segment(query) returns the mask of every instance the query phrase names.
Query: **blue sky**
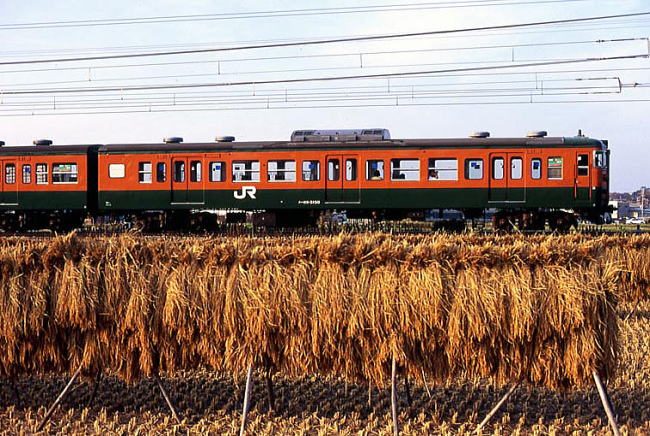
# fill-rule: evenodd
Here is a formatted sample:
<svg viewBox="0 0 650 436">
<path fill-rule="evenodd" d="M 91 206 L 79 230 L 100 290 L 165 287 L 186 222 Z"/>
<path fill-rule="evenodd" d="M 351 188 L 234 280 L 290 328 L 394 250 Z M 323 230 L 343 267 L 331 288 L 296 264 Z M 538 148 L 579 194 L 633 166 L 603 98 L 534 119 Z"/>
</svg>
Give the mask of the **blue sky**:
<svg viewBox="0 0 650 436">
<path fill-rule="evenodd" d="M 574 136 L 579 128 L 588 136 L 611 140 L 613 190 L 631 190 L 650 183 L 647 166 L 650 161 L 648 102 L 617 101 L 650 99 L 650 88 L 630 85 L 650 83 L 649 59 L 622 60 L 428 75 L 421 77 L 199 88 L 176 90 L 79 94 L 73 93 L 12 96 L 11 91 L 47 88 L 218 83 L 437 70 L 548 61 L 643 54 L 650 49 L 644 38 L 649 37 L 650 17 L 559 26 L 466 33 L 445 37 L 427 37 L 174 56 L 65 63 L 0 66 L 0 139 L 9 145 L 28 144 L 35 138 L 52 138 L 56 144 L 79 143 L 157 142 L 166 136 L 182 136 L 187 141 L 210 141 L 217 135 L 234 135 L 239 140 L 287 139 L 294 129 L 385 127 L 397 138 L 463 137 L 475 130 L 489 130 L 493 137 L 523 136 L 528 130 L 547 130 L 551 136 Z M 0 24 L 200 14 L 214 14 L 377 5 L 422 4 L 418 10 L 390 10 L 379 12 L 107 26 L 9 30 L 0 28 L 0 62 L 189 48 L 240 46 L 255 41 L 290 41 L 349 36 L 428 31 L 650 11 L 650 0 L 584 0 L 546 3 L 522 0 L 446 0 L 435 2 L 422 0 L 308 1 L 64 1 L 0 1 Z M 595 43 L 594 40 L 633 39 L 624 41 Z M 433 6 L 472 6 L 432 9 Z"/>
</svg>

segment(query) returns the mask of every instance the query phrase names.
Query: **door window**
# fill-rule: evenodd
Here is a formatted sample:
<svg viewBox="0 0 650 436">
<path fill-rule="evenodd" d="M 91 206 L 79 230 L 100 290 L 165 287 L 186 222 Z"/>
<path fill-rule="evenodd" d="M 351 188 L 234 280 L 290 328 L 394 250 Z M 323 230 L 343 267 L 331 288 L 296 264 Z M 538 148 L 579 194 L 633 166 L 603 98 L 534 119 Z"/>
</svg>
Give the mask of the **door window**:
<svg viewBox="0 0 650 436">
<path fill-rule="evenodd" d="M 202 178 L 202 169 L 201 162 L 199 161 L 191 161 L 190 164 L 190 181 L 193 182 L 201 182 Z"/>
<path fill-rule="evenodd" d="M 504 159 L 500 157 L 495 157 L 492 161 L 492 178 L 495 180 L 500 180 L 504 178 Z"/>
<path fill-rule="evenodd" d="M 589 155 L 587 154 L 579 154 L 577 158 L 577 162 L 578 176 L 587 176 L 589 172 Z"/>
<path fill-rule="evenodd" d="M 185 180 L 185 162 L 183 161 L 175 161 L 174 164 L 173 178 L 174 182 L 184 182 Z"/>
<path fill-rule="evenodd" d="M 523 162 L 522 158 L 518 157 L 512 157 L 511 160 L 511 173 L 510 175 L 511 179 L 515 180 L 522 179 L 523 173 Z"/>
<path fill-rule="evenodd" d="M 357 159 L 352 158 L 350 159 L 346 159 L 346 180 L 349 181 L 353 181 L 357 179 Z"/>
<path fill-rule="evenodd" d="M 328 180 L 331 181 L 336 181 L 340 179 L 340 166 L 339 159 L 328 159 Z"/>
</svg>

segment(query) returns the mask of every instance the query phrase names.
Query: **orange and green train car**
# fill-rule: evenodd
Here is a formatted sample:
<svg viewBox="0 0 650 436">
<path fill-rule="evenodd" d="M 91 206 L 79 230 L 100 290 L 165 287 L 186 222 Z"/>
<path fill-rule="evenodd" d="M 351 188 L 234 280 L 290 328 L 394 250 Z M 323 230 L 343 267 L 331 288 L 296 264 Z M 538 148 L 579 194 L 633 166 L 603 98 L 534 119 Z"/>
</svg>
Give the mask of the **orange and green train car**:
<svg viewBox="0 0 650 436">
<path fill-rule="evenodd" d="M 608 211 L 608 142 L 584 137 L 471 138 L 465 139 L 339 140 L 333 135 L 322 135 L 315 141 L 182 143 L 106 145 L 98 148 L 98 207 L 102 212 L 151 210 L 168 211 L 226 209 L 236 211 L 257 211 L 272 215 L 272 220 L 308 222 L 330 210 L 346 210 L 348 216 L 367 217 L 422 217 L 426 209 L 455 209 L 464 211 L 467 216 L 480 216 L 485 209 L 497 208 L 496 224 L 517 220 L 527 228 L 543 225 L 542 221 L 550 221 L 552 228 L 566 226 L 577 216 L 597 220 Z"/>
<path fill-rule="evenodd" d="M 199 216 L 207 228 L 214 215 L 205 211 L 225 210 L 235 217 L 248 210 L 270 225 L 313 223 L 335 211 L 345 210 L 348 217 L 389 218 L 423 218 L 426 210 L 453 209 L 463 211 L 466 217 L 479 217 L 488 209 L 495 209 L 495 226 L 505 228 L 515 223 L 521 228 L 539 229 L 549 222 L 552 228 L 564 229 L 580 217 L 594 221 L 602 220 L 608 214 L 609 154 L 606 141 L 584 137 L 546 137 L 543 132 L 521 138 L 490 138 L 486 133 L 463 139 L 391 139 L 385 130 L 355 131 L 296 131 L 290 141 L 234 142 L 231 136 L 209 143 L 182 143 L 182 138 L 170 138 L 166 143 L 54 146 L 42 141 L 36 146 L 0 147 L 0 162 L 2 178 L 0 197 L 1 225 L 6 229 L 75 227 L 82 219 L 103 216 L 127 216 L 146 221 L 151 228 L 182 227 Z"/>
</svg>

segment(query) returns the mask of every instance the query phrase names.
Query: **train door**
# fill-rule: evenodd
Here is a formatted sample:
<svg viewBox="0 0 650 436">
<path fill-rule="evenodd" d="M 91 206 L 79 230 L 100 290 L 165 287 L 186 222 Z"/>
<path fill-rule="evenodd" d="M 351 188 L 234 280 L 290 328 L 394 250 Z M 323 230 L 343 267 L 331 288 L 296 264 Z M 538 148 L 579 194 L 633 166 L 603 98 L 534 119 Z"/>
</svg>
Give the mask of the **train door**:
<svg viewBox="0 0 650 436">
<path fill-rule="evenodd" d="M 0 165 L 2 173 L 0 185 L 1 186 L 0 195 L 0 204 L 10 204 L 14 205 L 18 204 L 17 187 L 16 162 L 13 160 L 1 160 Z"/>
<path fill-rule="evenodd" d="M 582 201 L 589 202 L 591 197 L 590 180 L 589 152 L 576 152 L 576 161 L 574 172 L 574 199 L 577 201 Z"/>
<path fill-rule="evenodd" d="M 357 155 L 326 155 L 326 194 L 325 198 L 327 203 L 359 203 L 360 199 L 360 191 L 358 168 L 359 160 Z"/>
<path fill-rule="evenodd" d="M 195 204 L 200 205 L 204 204 L 204 185 L 203 165 L 201 157 L 174 157 L 172 160 L 172 178 L 171 187 L 172 195 L 171 202 L 178 204 Z"/>
<path fill-rule="evenodd" d="M 489 182 L 488 195 L 488 202 L 507 202 L 507 181 L 506 160 L 507 156 L 506 153 L 491 153 L 489 156 L 489 169 L 488 178 Z"/>
<path fill-rule="evenodd" d="M 507 153 L 507 157 L 509 165 L 509 170 L 506 181 L 507 185 L 507 190 L 506 197 L 507 201 L 513 203 L 526 201 L 526 189 L 524 173 L 524 163 L 523 154 L 519 153 Z"/>
<path fill-rule="evenodd" d="M 525 202 L 526 193 L 524 173 L 523 155 L 520 153 L 491 153 L 490 158 L 489 187 L 489 202 L 507 202 L 512 203 Z"/>
</svg>

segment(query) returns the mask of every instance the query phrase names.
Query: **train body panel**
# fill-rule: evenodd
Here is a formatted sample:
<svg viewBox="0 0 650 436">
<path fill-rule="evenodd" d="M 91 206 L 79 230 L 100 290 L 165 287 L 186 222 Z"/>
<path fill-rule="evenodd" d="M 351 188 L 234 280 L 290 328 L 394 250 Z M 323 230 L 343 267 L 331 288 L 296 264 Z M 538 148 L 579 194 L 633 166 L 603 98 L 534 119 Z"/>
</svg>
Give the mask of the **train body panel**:
<svg viewBox="0 0 650 436">
<path fill-rule="evenodd" d="M 363 140 L 327 141 L 328 131 L 322 131 L 316 143 L 287 141 L 92 145 L 0 147 L 0 226 L 9 221 L 22 229 L 30 219 L 36 227 L 57 221 L 59 215 L 73 216 L 69 224 L 85 216 L 132 214 L 136 217 L 153 211 L 175 213 L 219 209 L 287 214 L 307 212 L 323 213 L 330 210 L 356 211 L 358 216 L 400 216 L 389 211 L 421 212 L 427 209 L 456 209 L 465 211 L 468 216 L 477 216 L 487 209 L 524 213 L 565 209 L 591 219 L 608 211 L 609 179 L 607 142 L 584 137 L 486 138 L 452 139 L 383 139 Z"/>
<path fill-rule="evenodd" d="M 606 209 L 608 200 L 601 180 L 606 164 L 595 165 L 605 148 L 601 141 L 582 138 L 545 138 L 541 139 L 437 140 L 411 140 L 364 143 L 299 144 L 270 142 L 262 143 L 145 145 L 131 146 L 122 145 L 102 147 L 99 152 L 99 208 L 103 210 L 172 209 L 230 209 L 253 210 L 274 209 L 387 209 L 468 208 L 531 209 L 539 208 Z"/>
<path fill-rule="evenodd" d="M 95 205 L 96 201 L 88 194 L 93 188 L 96 175 L 93 170 L 90 146 L 36 146 L 32 147 L 0 147 L 0 210 L 51 210 L 85 210 Z"/>
</svg>

